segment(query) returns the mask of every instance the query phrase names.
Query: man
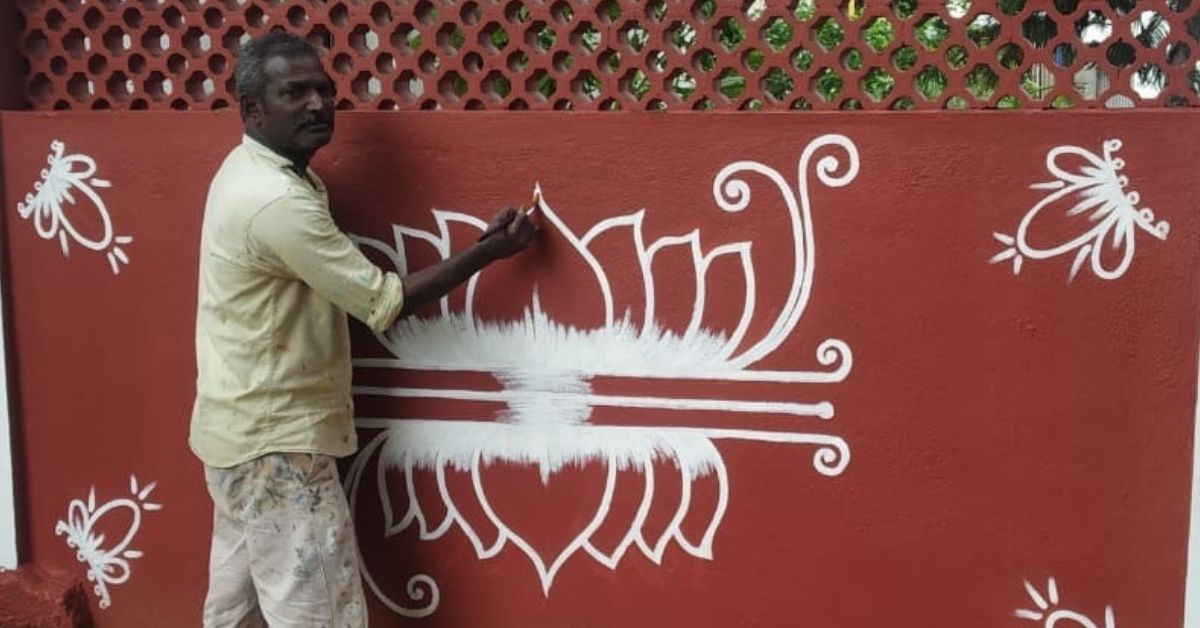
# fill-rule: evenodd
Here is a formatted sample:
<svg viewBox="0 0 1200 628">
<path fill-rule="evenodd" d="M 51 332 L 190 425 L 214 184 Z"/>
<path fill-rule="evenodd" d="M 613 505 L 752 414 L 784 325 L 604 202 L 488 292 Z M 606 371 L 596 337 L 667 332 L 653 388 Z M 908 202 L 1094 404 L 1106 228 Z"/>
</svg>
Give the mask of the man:
<svg viewBox="0 0 1200 628">
<path fill-rule="evenodd" d="M 529 245 L 536 227 L 524 212 L 510 209 L 499 213 L 484 239 L 451 259 L 403 278 L 372 265 L 331 219 L 325 187 L 308 165 L 315 152 L 330 141 L 334 128 L 334 86 L 312 44 L 294 36 L 275 31 L 243 46 L 235 75 L 245 136 L 226 158 L 209 189 L 202 234 L 197 323 L 197 392 L 189 445 L 203 462 L 214 513 L 209 589 L 202 618 L 205 627 L 247 626 L 344 628 L 367 625 L 354 535 L 334 460 L 357 450 L 350 394 L 351 373 L 347 313 L 378 331 L 440 297 L 491 262 L 514 254 Z"/>
</svg>

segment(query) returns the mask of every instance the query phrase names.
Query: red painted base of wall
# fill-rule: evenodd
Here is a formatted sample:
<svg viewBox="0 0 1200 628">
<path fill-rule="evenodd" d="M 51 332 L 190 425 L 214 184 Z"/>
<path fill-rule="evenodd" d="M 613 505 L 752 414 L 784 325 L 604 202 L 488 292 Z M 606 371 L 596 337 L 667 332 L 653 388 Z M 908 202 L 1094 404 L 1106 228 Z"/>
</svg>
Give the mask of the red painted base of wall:
<svg viewBox="0 0 1200 628">
<path fill-rule="evenodd" d="M 93 626 L 88 609 L 83 579 L 56 572 L 50 572 L 28 565 L 17 570 L 0 572 L 0 626 L 11 628 L 87 628 Z"/>
</svg>

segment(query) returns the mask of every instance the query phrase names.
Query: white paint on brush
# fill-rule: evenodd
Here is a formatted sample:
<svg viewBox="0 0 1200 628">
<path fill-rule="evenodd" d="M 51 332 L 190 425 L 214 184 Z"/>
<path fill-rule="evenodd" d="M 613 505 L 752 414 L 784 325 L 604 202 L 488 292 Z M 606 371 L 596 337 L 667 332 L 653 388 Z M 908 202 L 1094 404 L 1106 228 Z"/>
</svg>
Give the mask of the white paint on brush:
<svg viewBox="0 0 1200 628">
<path fill-rule="evenodd" d="M 1120 139 L 1109 139 L 1102 145 L 1102 157 L 1078 146 L 1060 146 L 1049 151 L 1046 158 L 1046 167 L 1057 180 L 1034 184 L 1030 188 L 1051 191 L 1024 215 L 1014 235 L 995 232 L 993 237 L 1006 247 L 990 259 L 991 264 L 1011 260 L 1014 274 L 1019 274 L 1025 258 L 1043 260 L 1074 252 L 1069 277 L 1072 281 L 1087 261 L 1096 277 L 1107 280 L 1118 279 L 1130 267 L 1135 251 L 1135 237 L 1139 229 L 1160 240 L 1168 238 L 1170 226 L 1166 220 L 1157 221 L 1151 208 L 1137 208 L 1141 196 L 1135 191 L 1125 192 L 1129 178 L 1118 173 L 1126 166 L 1123 160 L 1114 156 L 1123 144 Z M 1031 244 L 1029 238 L 1031 230 L 1036 232 L 1041 220 L 1069 220 L 1079 225 L 1078 233 L 1053 246 L 1043 247 Z M 1065 155 L 1083 160 L 1084 165 L 1074 170 L 1065 169 L 1058 161 Z M 1119 253 L 1119 259 L 1113 266 L 1105 262 L 1105 251 Z"/>
<path fill-rule="evenodd" d="M 818 159 L 812 175 L 829 188 L 846 186 L 856 177 L 860 163 L 855 145 L 842 135 L 824 135 L 811 142 L 801 154 L 795 186 L 776 170 L 758 162 L 737 161 L 719 170 L 711 190 L 718 208 L 736 214 L 751 206 L 751 185 L 743 176 L 764 177 L 785 203 L 793 249 L 787 295 L 778 312 L 759 312 L 758 281 L 749 241 L 726 242 L 706 249 L 699 229 L 649 240 L 643 233 L 644 209 L 605 218 L 578 235 L 549 204 L 539 184 L 533 192 L 544 226 L 571 247 L 598 288 L 603 324 L 584 330 L 544 312 L 536 291 L 517 320 L 484 320 L 474 313 L 477 274 L 468 281 L 464 308 L 452 312 L 448 298 L 440 301 L 440 315 L 427 319 L 409 317 L 376 337 L 393 357 L 355 360 L 356 368 L 478 372 L 493 375 L 501 386 L 477 390 L 458 387 L 357 386 L 355 395 L 430 399 L 479 404 L 477 421 L 408 416 L 357 419 L 361 428 L 381 429 L 354 459 L 345 480 L 351 502 L 356 504 L 364 476 L 372 464 L 387 538 L 413 528 L 422 540 L 436 540 L 456 529 L 466 537 L 480 560 L 490 559 L 509 546 L 528 558 L 546 596 L 564 565 L 575 556 L 586 556 L 613 570 L 632 548 L 658 564 L 671 543 L 696 558 L 713 559 L 713 542 L 729 504 L 729 476 L 716 442 L 729 439 L 812 447 L 812 467 L 822 477 L 840 476 L 850 462 L 850 446 L 839 436 L 815 431 L 835 415 L 830 400 L 795 400 L 804 390 L 790 390 L 788 402 L 704 395 L 620 394 L 621 378 L 700 382 L 725 381 L 832 386 L 847 379 L 854 363 L 849 343 L 833 337 L 818 344 L 813 367 L 793 370 L 756 369 L 755 365 L 778 350 L 796 328 L 811 297 L 815 260 L 809 188 L 810 164 L 820 150 L 845 153 L 846 164 L 830 153 Z M 562 550 L 546 556 L 498 515 L 486 490 L 486 470 L 497 463 L 537 467 L 543 483 L 568 466 L 598 465 L 604 470 L 604 489 L 588 520 Z M 430 245 L 442 260 L 452 256 L 451 224 L 484 231 L 487 223 L 465 214 L 435 209 L 433 232 L 394 225 L 391 242 L 358 236 L 359 245 L 384 255 L 402 276 L 408 272 L 407 245 Z M 668 250 L 690 256 L 694 289 L 691 314 L 683 329 L 667 329 L 658 318 L 658 286 L 665 283 L 653 274 L 655 257 Z M 717 260 L 728 260 L 740 267 L 746 294 L 731 330 L 713 330 L 702 326 L 711 303 L 708 271 Z M 407 617 L 428 617 L 441 603 L 437 582 L 425 573 L 409 578 L 402 600 L 378 586 L 365 560 L 362 569 L 368 586 L 390 610 Z M 630 521 L 615 522 L 626 530 L 614 550 L 601 551 L 590 537 L 608 521 L 618 474 L 640 475 L 644 484 L 637 511 Z M 655 536 L 642 529 L 656 497 L 655 464 L 675 466 L 683 492 L 666 529 Z M 617 310 L 609 273 L 637 272 L 645 295 L 640 320 Z M 708 475 L 717 480 L 716 502 L 697 539 L 682 530 L 683 520 L 696 515 L 692 484 Z M 600 235 L 628 238 L 636 254 L 636 264 L 607 269 L 590 248 Z M 447 468 L 470 474 L 474 490 L 470 509 L 454 501 L 446 487 Z M 722 412 L 738 417 L 738 428 L 688 425 L 678 417 L 697 412 Z M 433 471 L 438 483 L 437 505 L 423 503 L 415 489 L 414 472 Z M 596 407 L 631 410 L 632 419 L 617 425 L 594 425 L 588 421 Z M 401 472 L 408 504 L 406 512 L 393 512 L 388 483 L 390 470 Z M 761 429 L 748 421 L 762 414 L 796 419 L 784 429 Z M 748 337 L 756 317 L 764 321 L 762 337 Z M 489 543 L 476 530 L 485 525 L 499 532 Z M 597 377 L 609 378 L 602 394 L 591 387 Z M 473 521 L 463 512 L 483 512 L 486 521 Z M 425 513 L 431 510 L 446 513 L 436 522 Z"/>
<path fill-rule="evenodd" d="M 99 252 L 103 251 L 113 273 L 119 274 L 121 264 L 129 264 L 129 258 L 123 248 L 134 241 L 130 235 L 116 235 L 108 208 L 96 190 L 112 187 L 109 181 L 95 177 L 97 165 L 91 157 L 81 154 L 64 155 L 66 148 L 64 142 L 53 140 L 47 162 L 48 166 L 40 171 L 40 181 L 34 183 L 34 191 L 26 195 L 23 202 L 18 202 L 17 209 L 21 218 L 31 221 L 39 237 L 49 240 L 58 239 L 63 256 L 68 256 L 71 242 L 86 249 Z M 73 214 L 87 210 L 88 206 L 96 213 L 100 227 L 98 233 L 86 233 L 70 219 Z M 88 202 L 82 203 L 77 194 Z"/>
</svg>

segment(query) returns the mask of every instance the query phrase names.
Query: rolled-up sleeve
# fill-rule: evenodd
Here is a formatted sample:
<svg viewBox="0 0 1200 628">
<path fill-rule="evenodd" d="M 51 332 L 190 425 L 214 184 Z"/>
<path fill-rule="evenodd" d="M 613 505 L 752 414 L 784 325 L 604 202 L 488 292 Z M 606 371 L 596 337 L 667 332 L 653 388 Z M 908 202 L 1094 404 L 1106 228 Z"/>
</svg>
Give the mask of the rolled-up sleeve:
<svg viewBox="0 0 1200 628">
<path fill-rule="evenodd" d="M 348 236 L 338 228 L 325 205 L 317 200 L 300 195 L 285 195 L 261 208 L 249 221 L 248 247 L 257 255 L 279 264 L 322 296 L 376 331 L 382 331 L 390 327 L 403 308 L 403 291 L 400 277 L 395 272 L 386 272 L 368 260 Z"/>
</svg>

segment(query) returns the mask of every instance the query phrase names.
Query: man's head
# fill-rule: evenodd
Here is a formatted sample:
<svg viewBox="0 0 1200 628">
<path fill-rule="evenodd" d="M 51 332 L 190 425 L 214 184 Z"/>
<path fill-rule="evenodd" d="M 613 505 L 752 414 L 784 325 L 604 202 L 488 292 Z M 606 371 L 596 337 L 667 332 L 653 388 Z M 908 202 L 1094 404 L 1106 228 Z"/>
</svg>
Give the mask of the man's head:
<svg viewBox="0 0 1200 628">
<path fill-rule="evenodd" d="M 235 71 L 236 85 L 241 113 L 247 133 L 270 148 L 294 160 L 306 162 L 313 153 L 331 140 L 333 130 L 335 85 L 324 69 L 317 48 L 302 38 L 280 31 L 273 31 L 247 43 L 240 51 Z"/>
</svg>

